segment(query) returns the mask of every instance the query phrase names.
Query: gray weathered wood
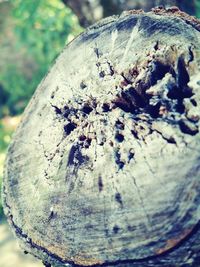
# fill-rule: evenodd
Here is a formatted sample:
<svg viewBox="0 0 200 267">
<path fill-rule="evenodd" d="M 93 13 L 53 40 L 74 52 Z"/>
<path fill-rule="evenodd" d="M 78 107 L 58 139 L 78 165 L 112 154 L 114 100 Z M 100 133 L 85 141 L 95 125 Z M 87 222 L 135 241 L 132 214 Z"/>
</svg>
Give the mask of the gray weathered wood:
<svg viewBox="0 0 200 267">
<path fill-rule="evenodd" d="M 200 248 L 199 222 L 200 218 L 200 140 L 199 127 L 200 105 L 200 23 L 175 9 L 168 10 L 156 9 L 151 13 L 129 12 L 119 17 L 111 17 L 91 27 L 66 47 L 38 88 L 26 110 L 22 121 L 9 148 L 5 172 L 3 191 L 4 209 L 12 228 L 19 239 L 24 250 L 55 266 L 64 266 L 68 263 L 86 266 L 106 264 L 120 266 L 197 266 Z"/>
</svg>

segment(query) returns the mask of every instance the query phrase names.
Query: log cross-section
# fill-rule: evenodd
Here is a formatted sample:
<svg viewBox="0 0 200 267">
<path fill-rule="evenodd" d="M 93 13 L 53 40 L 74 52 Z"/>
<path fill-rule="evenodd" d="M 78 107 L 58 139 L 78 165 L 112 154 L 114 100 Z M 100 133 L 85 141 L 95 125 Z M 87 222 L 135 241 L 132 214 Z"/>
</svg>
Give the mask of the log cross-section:
<svg viewBox="0 0 200 267">
<path fill-rule="evenodd" d="M 42 260 L 46 266 L 67 266 L 67 264 L 83 266 L 122 266 L 145 267 L 162 266 L 167 267 L 196 266 L 199 261 L 200 243 L 200 138 L 199 127 L 200 103 L 200 22 L 175 8 L 167 9 L 158 8 L 148 13 L 132 11 L 106 19 L 89 28 L 66 47 L 56 61 L 54 65 L 37 89 L 24 114 L 23 119 L 16 132 L 8 151 L 4 178 L 3 191 L 4 209 L 10 224 L 24 249 Z"/>
</svg>

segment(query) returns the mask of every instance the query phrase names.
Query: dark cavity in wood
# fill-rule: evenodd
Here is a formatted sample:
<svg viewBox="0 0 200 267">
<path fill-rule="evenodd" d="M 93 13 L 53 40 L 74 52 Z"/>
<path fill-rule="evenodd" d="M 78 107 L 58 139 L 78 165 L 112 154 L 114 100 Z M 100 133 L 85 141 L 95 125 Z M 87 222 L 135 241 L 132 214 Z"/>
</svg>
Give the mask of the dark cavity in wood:
<svg viewBox="0 0 200 267">
<path fill-rule="evenodd" d="M 119 203 L 121 207 L 123 207 L 123 203 L 121 194 L 118 192 L 115 194 L 115 200 Z"/>
<path fill-rule="evenodd" d="M 120 171 L 121 168 L 122 170 L 125 164 L 122 160 L 121 162 L 121 158 L 120 160 L 121 156 L 119 150 L 118 148 L 115 152 L 115 161 Z"/>
<path fill-rule="evenodd" d="M 99 191 L 100 193 L 103 189 L 103 181 L 101 176 L 99 176 L 98 181 L 98 185 Z"/>
<path fill-rule="evenodd" d="M 70 149 L 68 161 L 67 166 L 75 166 L 77 168 L 86 163 L 89 159 L 89 157 L 87 156 L 83 156 L 81 152 L 81 147 L 77 144 L 73 145 L 72 145 L 71 149 Z"/>
<path fill-rule="evenodd" d="M 64 130 L 66 134 L 66 135 L 70 135 L 73 130 L 76 129 L 77 125 L 78 124 L 72 123 L 68 123 L 68 124 L 64 126 Z"/>
</svg>

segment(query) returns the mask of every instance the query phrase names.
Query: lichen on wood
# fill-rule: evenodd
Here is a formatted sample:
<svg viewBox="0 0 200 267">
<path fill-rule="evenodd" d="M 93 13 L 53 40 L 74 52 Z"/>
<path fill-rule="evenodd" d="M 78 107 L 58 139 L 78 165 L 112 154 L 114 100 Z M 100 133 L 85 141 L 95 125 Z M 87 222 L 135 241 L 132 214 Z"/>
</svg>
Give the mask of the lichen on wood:
<svg viewBox="0 0 200 267">
<path fill-rule="evenodd" d="M 199 155 L 200 73 L 200 44 L 199 21 L 184 14 L 175 8 L 167 10 L 159 8 L 147 13 L 133 11 L 104 20 L 88 29 L 65 48 L 48 74 L 39 86 L 26 110 L 21 124 L 16 132 L 8 151 L 3 190 L 4 209 L 9 221 L 23 248 L 41 259 L 46 265 L 61 266 L 68 264 L 84 266 L 102 265 L 131 266 L 196 266 L 200 249 L 199 227 L 200 211 Z"/>
</svg>

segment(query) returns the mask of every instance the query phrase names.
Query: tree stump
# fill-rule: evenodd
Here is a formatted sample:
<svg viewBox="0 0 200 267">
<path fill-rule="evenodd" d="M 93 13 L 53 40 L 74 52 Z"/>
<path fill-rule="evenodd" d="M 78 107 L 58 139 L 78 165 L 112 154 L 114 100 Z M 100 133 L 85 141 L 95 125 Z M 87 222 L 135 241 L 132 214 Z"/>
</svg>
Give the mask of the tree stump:
<svg viewBox="0 0 200 267">
<path fill-rule="evenodd" d="M 48 74 L 41 83 L 25 111 L 23 119 L 8 150 L 4 179 L 3 193 L 4 209 L 10 224 L 25 251 L 38 257 L 48 266 L 68 266 L 68 264 L 83 266 L 157 266 L 196 266 L 200 259 L 200 232 L 199 228 L 200 212 L 200 140 L 199 127 L 200 105 L 200 22 L 175 8 L 166 10 L 158 8 L 151 12 L 133 11 L 106 19 L 88 29 L 65 48 Z"/>
</svg>

